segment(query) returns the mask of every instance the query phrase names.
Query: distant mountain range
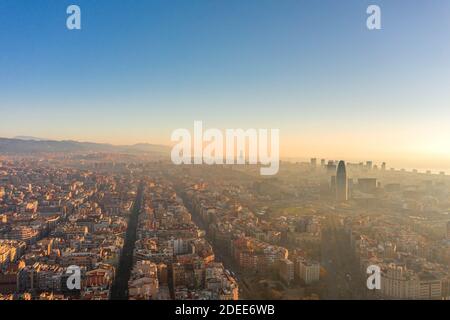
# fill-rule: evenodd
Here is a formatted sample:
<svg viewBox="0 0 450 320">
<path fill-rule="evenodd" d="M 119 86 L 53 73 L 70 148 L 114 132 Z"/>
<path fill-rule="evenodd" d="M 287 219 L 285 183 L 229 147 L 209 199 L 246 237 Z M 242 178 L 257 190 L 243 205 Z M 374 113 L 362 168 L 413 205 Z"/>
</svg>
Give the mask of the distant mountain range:
<svg viewBox="0 0 450 320">
<path fill-rule="evenodd" d="M 143 143 L 132 145 L 115 145 L 99 143 L 71 141 L 73 140 L 64 141 L 48 140 L 39 138 L 24 136 L 20 136 L 13 138 L 0 138 L 0 153 L 16 153 L 25 154 L 32 153 L 55 152 L 80 153 L 83 152 L 128 153 L 166 153 L 170 152 L 170 147 L 168 146 Z"/>
<path fill-rule="evenodd" d="M 45 141 L 50 139 L 39 138 L 30 136 L 17 136 L 12 139 L 26 140 L 41 141 Z"/>
</svg>

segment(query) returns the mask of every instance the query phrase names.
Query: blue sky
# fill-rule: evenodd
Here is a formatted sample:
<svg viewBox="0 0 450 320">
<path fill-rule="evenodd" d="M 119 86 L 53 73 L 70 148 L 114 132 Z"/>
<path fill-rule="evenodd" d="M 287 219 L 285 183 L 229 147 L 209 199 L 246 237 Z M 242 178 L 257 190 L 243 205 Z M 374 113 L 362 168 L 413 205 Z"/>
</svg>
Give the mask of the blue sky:
<svg viewBox="0 0 450 320">
<path fill-rule="evenodd" d="M 0 0 L 0 108 L 2 112 L 1 136 L 30 135 L 59 139 L 73 139 L 120 143 L 152 142 L 168 144 L 172 130 L 181 127 L 192 127 L 193 120 L 203 120 L 206 126 L 223 128 L 248 127 L 280 128 L 284 154 L 291 156 L 324 155 L 357 157 L 358 153 L 397 157 L 404 153 L 450 156 L 448 121 L 450 116 L 450 0 L 349 1 L 253 0 L 147 0 L 122 1 L 114 0 Z M 366 27 L 366 9 L 369 4 L 378 4 L 382 11 L 382 31 L 369 31 Z M 82 13 L 82 31 L 66 30 L 66 7 L 71 4 L 80 5 Z"/>
</svg>

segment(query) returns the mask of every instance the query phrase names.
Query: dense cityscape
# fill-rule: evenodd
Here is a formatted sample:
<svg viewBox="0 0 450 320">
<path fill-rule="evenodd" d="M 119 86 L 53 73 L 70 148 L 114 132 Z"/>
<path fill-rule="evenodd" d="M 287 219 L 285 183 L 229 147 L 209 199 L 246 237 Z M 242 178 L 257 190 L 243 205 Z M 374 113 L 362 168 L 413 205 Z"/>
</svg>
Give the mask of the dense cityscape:
<svg viewBox="0 0 450 320">
<path fill-rule="evenodd" d="M 13 315 L 94 317 L 156 317 L 167 320 L 222 319 L 283 319 L 329 316 L 351 318 L 398 316 L 404 318 L 423 310 L 428 317 L 450 300 L 450 40 L 450 1 L 434 0 L 315 1 L 297 0 L 162 0 L 140 1 L 110 0 L 0 0 L 0 303 L 3 316 L 9 306 Z M 422 303 L 433 304 L 433 308 L 421 308 Z"/>
<path fill-rule="evenodd" d="M 450 299 L 450 177 L 444 173 L 422 172 L 389 168 L 385 163 L 375 164 L 370 161 L 359 163 L 311 158 L 311 162 L 281 162 L 279 175 L 271 177 L 260 176 L 257 165 L 175 165 L 164 159 L 147 159 L 141 155 L 113 153 L 43 153 L 29 156 L 5 154 L 0 157 L 0 300 L 144 300 L 333 299 Z M 366 267 L 377 265 L 381 271 L 381 287 L 377 290 L 368 290 Z M 80 272 L 80 286 L 74 289 L 68 286 L 74 265 Z"/>
</svg>

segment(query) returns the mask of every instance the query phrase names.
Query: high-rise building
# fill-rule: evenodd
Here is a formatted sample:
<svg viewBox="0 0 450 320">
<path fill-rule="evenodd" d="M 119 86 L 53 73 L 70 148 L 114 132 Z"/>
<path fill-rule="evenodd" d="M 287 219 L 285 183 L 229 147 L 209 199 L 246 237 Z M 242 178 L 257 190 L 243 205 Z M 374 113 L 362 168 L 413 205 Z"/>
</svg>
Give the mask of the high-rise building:
<svg viewBox="0 0 450 320">
<path fill-rule="evenodd" d="M 438 274 L 427 273 L 425 272 L 417 273 L 403 266 L 392 263 L 383 271 L 381 279 L 381 295 L 391 299 L 408 299 L 431 300 L 438 300 L 442 298 L 442 280 Z"/>
<path fill-rule="evenodd" d="M 302 259 L 301 259 L 297 261 L 297 277 L 305 282 L 305 284 L 310 284 L 319 280 L 320 278 L 320 264 L 316 262 L 309 261 Z"/>
<path fill-rule="evenodd" d="M 311 158 L 310 163 L 311 167 L 314 168 L 317 166 L 317 159 L 315 158 Z"/>
<path fill-rule="evenodd" d="M 334 175 L 332 176 L 331 177 L 331 181 L 330 188 L 332 193 L 335 193 L 336 191 L 336 176 Z"/>
<path fill-rule="evenodd" d="M 279 263 L 279 275 L 282 280 L 287 284 L 289 285 L 294 279 L 294 263 L 291 261 L 287 259 L 281 259 Z"/>
<path fill-rule="evenodd" d="M 326 167 L 327 169 L 328 174 L 334 174 L 336 171 L 336 166 L 334 162 L 335 161 L 330 160 L 329 162 L 328 160 L 328 163 Z"/>
<path fill-rule="evenodd" d="M 348 184 L 345 161 L 340 160 L 337 168 L 336 179 L 336 197 L 337 201 L 347 201 L 348 199 Z"/>
<path fill-rule="evenodd" d="M 377 179 L 375 178 L 358 178 L 358 186 L 360 191 L 367 193 L 375 193 L 377 189 Z"/>
<path fill-rule="evenodd" d="M 326 160 L 325 159 L 321 159 L 321 167 L 325 167 L 325 162 Z"/>
</svg>

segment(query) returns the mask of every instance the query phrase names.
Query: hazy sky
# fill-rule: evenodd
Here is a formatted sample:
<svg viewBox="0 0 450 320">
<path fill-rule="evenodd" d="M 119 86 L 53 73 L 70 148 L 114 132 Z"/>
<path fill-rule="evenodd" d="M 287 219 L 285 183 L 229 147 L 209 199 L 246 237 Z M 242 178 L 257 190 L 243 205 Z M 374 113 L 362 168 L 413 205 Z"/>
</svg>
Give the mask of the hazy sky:
<svg viewBox="0 0 450 320">
<path fill-rule="evenodd" d="M 281 155 L 291 157 L 319 157 L 361 159 L 367 158 L 422 162 L 427 166 L 450 169 L 450 0 L 348 1 L 325 0 L 315 1 L 287 0 L 147 0 L 70 0 L 0 0 L 0 136 L 28 135 L 56 139 L 72 139 L 116 143 L 170 143 L 170 132 L 179 127 L 192 128 L 194 120 L 203 120 L 205 127 L 232 128 L 280 128 Z M 80 5 L 82 12 L 82 31 L 69 31 L 66 27 L 66 7 L 71 4 Z M 366 9 L 369 4 L 378 4 L 382 11 L 382 31 L 369 31 L 366 27 Z"/>
</svg>

